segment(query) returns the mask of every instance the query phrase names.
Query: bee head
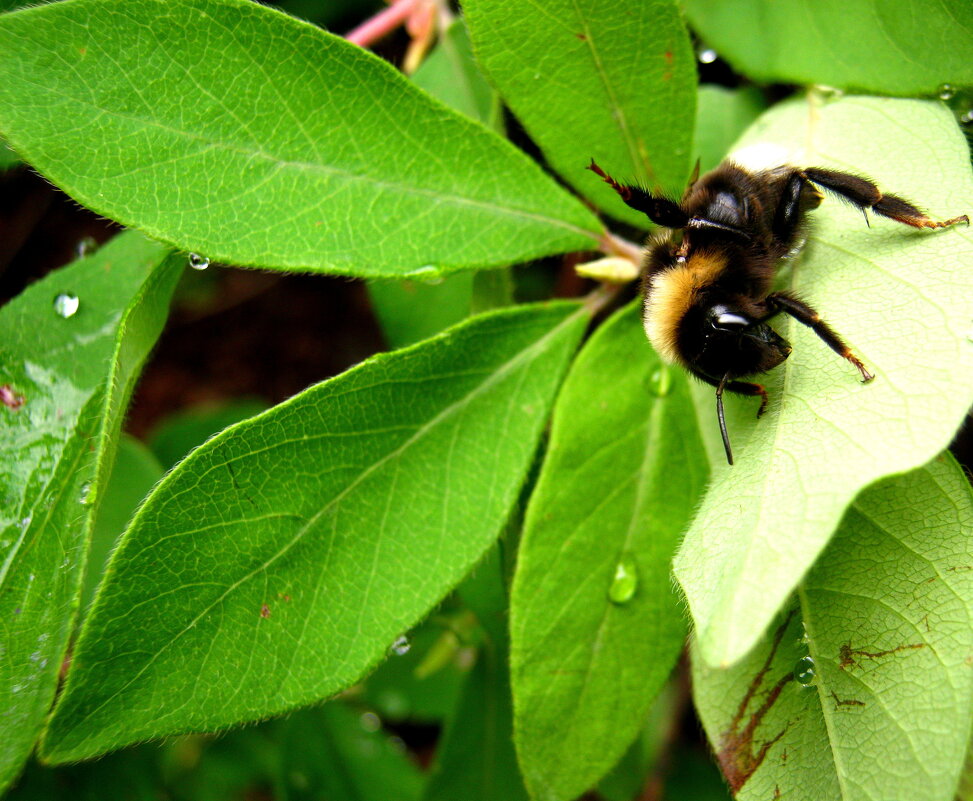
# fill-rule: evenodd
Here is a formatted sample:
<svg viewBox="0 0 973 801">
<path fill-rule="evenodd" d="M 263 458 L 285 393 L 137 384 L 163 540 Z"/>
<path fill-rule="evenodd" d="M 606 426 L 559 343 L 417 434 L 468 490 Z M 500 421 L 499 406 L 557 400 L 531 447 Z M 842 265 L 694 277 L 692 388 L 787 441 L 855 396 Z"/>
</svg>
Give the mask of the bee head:
<svg viewBox="0 0 973 801">
<path fill-rule="evenodd" d="M 729 371 L 739 376 L 764 372 L 781 364 L 792 351 L 790 344 L 767 324 L 758 322 L 749 317 L 722 304 L 717 304 L 707 310 L 706 318 L 705 371 L 712 375 L 720 375 Z"/>
</svg>

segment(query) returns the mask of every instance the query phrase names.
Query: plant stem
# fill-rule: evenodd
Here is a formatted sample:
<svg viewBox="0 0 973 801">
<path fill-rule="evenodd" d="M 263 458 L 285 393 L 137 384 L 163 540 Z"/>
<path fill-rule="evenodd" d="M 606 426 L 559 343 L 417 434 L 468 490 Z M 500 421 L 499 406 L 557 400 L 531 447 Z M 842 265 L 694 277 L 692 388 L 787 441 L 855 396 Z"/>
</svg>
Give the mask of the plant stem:
<svg viewBox="0 0 973 801">
<path fill-rule="evenodd" d="M 345 38 L 349 41 L 365 48 L 385 36 L 404 23 L 413 11 L 420 0 L 397 0 L 388 7 L 367 20 L 347 34 Z"/>
</svg>

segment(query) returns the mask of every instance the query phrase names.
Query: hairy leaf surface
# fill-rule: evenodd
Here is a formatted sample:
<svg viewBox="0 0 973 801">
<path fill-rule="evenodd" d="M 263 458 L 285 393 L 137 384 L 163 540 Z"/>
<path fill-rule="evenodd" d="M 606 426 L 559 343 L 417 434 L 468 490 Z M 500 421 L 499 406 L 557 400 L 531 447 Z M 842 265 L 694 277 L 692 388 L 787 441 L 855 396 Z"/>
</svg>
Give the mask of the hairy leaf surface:
<svg viewBox="0 0 973 801">
<path fill-rule="evenodd" d="M 757 401 L 736 396 L 728 399 L 728 424 L 737 464 L 727 467 L 720 448 L 713 389 L 701 386 L 697 395 L 703 433 L 714 447 L 715 478 L 676 558 L 675 571 L 689 601 L 703 658 L 714 665 L 732 664 L 753 646 L 830 538 L 847 506 L 860 490 L 884 476 L 913 469 L 929 461 L 949 443 L 973 401 L 973 269 L 973 233 L 963 225 L 942 231 L 915 230 L 873 214 L 868 227 L 859 211 L 828 196 L 812 214 L 813 224 L 805 253 L 780 275 L 782 285 L 796 291 L 849 343 L 877 377 L 863 386 L 855 369 L 829 349 L 810 329 L 786 318 L 773 323 L 795 348 L 785 364 L 763 377 L 771 399 L 767 414 L 756 420 Z M 776 107 L 756 122 L 732 155 L 859 172 L 876 180 L 881 189 L 907 197 L 940 219 L 973 212 L 973 186 L 968 148 L 949 111 L 938 102 L 849 97 L 829 103 L 799 100 Z"/>
<path fill-rule="evenodd" d="M 167 249 L 134 233 L 125 233 L 97 252 L 34 283 L 0 311 L 0 502 L 0 730 L 0 789 L 10 783 L 31 751 L 54 696 L 62 660 L 77 608 L 92 519 L 108 478 L 125 404 L 141 365 L 161 329 L 183 259 L 166 259 Z"/>
<path fill-rule="evenodd" d="M 433 101 L 387 63 L 340 38 L 257 3 L 240 0 L 137 0 L 120 4 L 111 0 L 74 0 L 18 11 L 0 18 L 0 129 L 24 158 L 65 191 L 94 210 L 183 248 L 226 263 L 369 276 L 441 273 L 463 268 L 503 265 L 546 254 L 589 248 L 601 229 L 595 217 L 510 144 L 483 127 Z"/>
<path fill-rule="evenodd" d="M 585 326 L 587 313 L 575 303 L 560 302 L 481 315 L 417 346 L 374 358 L 210 439 L 169 473 L 139 511 L 116 552 L 75 651 L 74 664 L 45 740 L 45 758 L 59 762 L 90 756 L 143 739 L 192 730 L 210 730 L 267 716 L 327 697 L 350 685 L 384 656 L 387 648 L 453 587 L 498 535 L 525 475 L 561 376 Z"/>
<path fill-rule="evenodd" d="M 620 311 L 597 331 L 578 357 L 558 399 L 548 452 L 527 515 L 511 602 L 512 673 L 518 753 L 533 799 L 573 799 L 597 782 L 616 763 L 643 724 L 652 701 L 668 675 L 685 639 L 685 623 L 669 578 L 672 555 L 704 485 L 709 470 L 694 416 L 685 412 L 691 401 L 686 376 L 661 364 L 644 336 L 636 302 Z"/>
<path fill-rule="evenodd" d="M 965 754 L 973 709 L 973 673 L 969 663 L 973 645 L 973 495 L 966 477 L 950 456 L 942 456 L 919 470 L 884 481 L 863 493 L 848 510 L 836 535 L 770 633 L 742 660 L 727 671 L 709 667 L 694 653 L 694 695 L 706 729 L 728 781 L 741 801 L 782 797 L 834 799 L 841 801 L 894 798 L 918 801 L 952 801 Z"/>
<path fill-rule="evenodd" d="M 592 158 L 621 182 L 639 182 L 680 194 L 689 171 L 696 95 L 696 68 L 690 41 L 675 0 L 643 0 L 637 3 L 613 3 L 602 0 L 544 0 L 525 4 L 516 0 L 468 0 L 463 4 L 477 57 L 502 96 L 543 151 L 548 161 L 569 183 L 615 217 L 644 228 L 647 217 L 623 204 L 613 190 L 586 168 Z"/>
<path fill-rule="evenodd" d="M 755 79 L 766 82 L 817 83 L 834 87 L 896 95 L 937 94 L 943 85 L 966 86 L 973 83 L 973 6 L 965 0 L 911 0 L 907 3 L 890 3 L 879 0 L 770 0 L 686 0 L 686 12 L 699 34 L 738 70 Z"/>
</svg>

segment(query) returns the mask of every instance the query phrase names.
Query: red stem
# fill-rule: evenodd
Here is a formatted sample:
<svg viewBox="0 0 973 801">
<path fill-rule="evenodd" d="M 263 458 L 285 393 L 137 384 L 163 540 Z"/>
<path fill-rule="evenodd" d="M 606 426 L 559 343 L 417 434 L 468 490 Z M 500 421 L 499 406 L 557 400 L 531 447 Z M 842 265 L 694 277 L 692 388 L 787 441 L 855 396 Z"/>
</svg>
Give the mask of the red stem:
<svg viewBox="0 0 973 801">
<path fill-rule="evenodd" d="M 398 0 L 357 27 L 346 35 L 347 40 L 362 47 L 366 47 L 385 36 L 404 23 L 417 5 L 418 0 Z"/>
</svg>

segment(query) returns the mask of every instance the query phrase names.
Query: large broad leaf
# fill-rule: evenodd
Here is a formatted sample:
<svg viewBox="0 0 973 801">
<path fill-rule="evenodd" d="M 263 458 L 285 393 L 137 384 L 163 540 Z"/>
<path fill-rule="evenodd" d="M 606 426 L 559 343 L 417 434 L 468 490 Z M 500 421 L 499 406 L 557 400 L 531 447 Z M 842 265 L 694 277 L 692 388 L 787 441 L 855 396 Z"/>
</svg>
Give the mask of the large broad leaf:
<svg viewBox="0 0 973 801">
<path fill-rule="evenodd" d="M 183 259 L 166 261 L 167 249 L 134 233 L 122 234 L 96 254 L 75 263 L 32 285 L 0 312 L 0 506 L 0 740 L 0 789 L 11 781 L 30 752 L 54 696 L 58 676 L 77 607 L 90 527 L 102 489 L 108 478 L 125 404 L 142 362 L 161 329 Z"/>
<path fill-rule="evenodd" d="M 685 623 L 670 581 L 670 565 L 678 538 L 687 524 L 707 477 L 708 466 L 694 416 L 685 412 L 691 401 L 686 376 L 662 365 L 645 339 L 636 302 L 619 312 L 595 333 L 578 357 L 558 399 L 550 443 L 539 481 L 528 510 L 511 604 L 512 667 L 518 753 L 532 797 L 539 799 L 573 799 L 593 785 L 616 763 L 643 724 L 652 701 L 668 675 L 685 639 Z"/>
<path fill-rule="evenodd" d="M 565 302 L 482 315 L 418 346 L 375 358 L 213 438 L 171 471 L 138 512 L 114 558 L 77 646 L 72 669 L 45 738 L 44 756 L 58 762 L 90 756 L 139 740 L 190 730 L 208 730 L 266 716 L 324 698 L 351 684 L 383 657 L 389 645 L 453 587 L 496 537 L 523 481 L 558 383 L 588 318 L 577 304 Z"/>
<path fill-rule="evenodd" d="M 708 734 L 737 799 L 806 798 L 852 801 L 863 799 L 908 799 L 912 801 L 952 801 L 963 762 L 973 713 L 973 564 L 973 495 L 965 475 L 950 457 L 943 456 L 914 472 L 885 481 L 866 492 L 850 507 L 834 540 L 802 584 L 775 629 L 742 662 L 727 670 L 708 668 L 696 653 L 693 664 L 695 698 Z"/>
<path fill-rule="evenodd" d="M 430 99 L 384 61 L 335 36 L 259 4 L 242 0 L 138 0 L 121 4 L 107 0 L 68 0 L 0 17 L 0 129 L 26 160 L 87 207 L 188 250 L 234 264 L 376 276 L 400 276 L 413 271 L 433 274 L 463 267 L 497 266 L 549 253 L 590 248 L 600 229 L 593 215 L 506 141 Z"/>
<path fill-rule="evenodd" d="M 763 378 L 772 399 L 767 413 L 757 421 L 755 400 L 736 396 L 728 399 L 728 425 L 738 461 L 732 468 L 722 463 L 676 559 L 675 570 L 690 603 L 703 658 L 714 664 L 731 664 L 750 649 L 828 541 L 846 507 L 860 490 L 883 476 L 915 469 L 946 447 L 973 401 L 973 342 L 970 338 L 973 285 L 973 234 L 963 225 L 943 231 L 917 231 L 873 214 L 869 228 L 858 211 L 828 197 L 812 215 L 813 226 L 805 253 L 784 276 L 784 285 L 797 291 L 847 340 L 877 377 L 868 385 L 861 384 L 855 368 L 837 356 L 807 328 L 789 319 L 773 323 L 795 348 L 786 363 Z M 741 157 L 770 156 L 775 160 L 855 171 L 874 178 L 882 189 L 906 196 L 940 218 L 973 212 L 973 189 L 968 148 L 949 111 L 937 102 L 850 98 L 823 105 L 801 99 L 773 109 L 752 127 L 735 153 Z M 719 442 L 712 387 L 700 389 L 703 434 Z"/>
<path fill-rule="evenodd" d="M 686 0 L 686 11 L 694 27 L 704 39 L 741 72 L 761 81 L 811 83 L 897 95 L 935 94 L 945 85 L 965 86 L 973 83 L 973 6 L 966 0 L 912 0 L 907 3 L 877 2 L 873 0 L 818 0 L 812 4 L 802 0 Z"/>
<path fill-rule="evenodd" d="M 619 180 L 647 183 L 680 195 L 690 166 L 696 86 L 696 67 L 689 38 L 675 0 L 643 0 L 637 3 L 620 3 L 601 0 L 543 0 L 526 4 L 513 0 L 466 0 L 463 4 L 478 60 L 553 167 L 570 183 L 616 217 L 645 228 L 646 217 L 623 204 L 611 188 L 585 168 L 592 158 Z"/>
</svg>

